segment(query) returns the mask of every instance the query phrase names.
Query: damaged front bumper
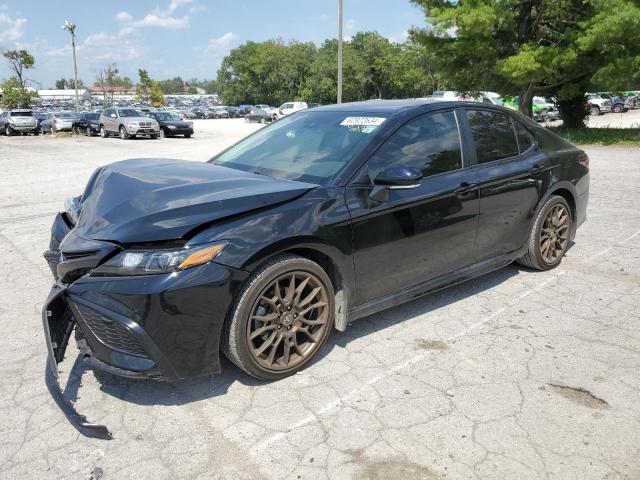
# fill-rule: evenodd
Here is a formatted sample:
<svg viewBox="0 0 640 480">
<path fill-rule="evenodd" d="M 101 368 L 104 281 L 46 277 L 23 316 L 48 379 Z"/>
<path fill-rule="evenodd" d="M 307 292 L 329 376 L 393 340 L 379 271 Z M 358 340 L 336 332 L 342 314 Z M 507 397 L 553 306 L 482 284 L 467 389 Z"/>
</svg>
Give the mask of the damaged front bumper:
<svg viewBox="0 0 640 480">
<path fill-rule="evenodd" d="M 43 325 L 48 352 L 45 373 L 45 379 L 46 385 L 53 399 L 69 421 L 77 430 L 86 436 L 101 439 L 110 440 L 113 436 L 106 426 L 90 422 L 82 415 L 77 412 L 71 402 L 65 399 L 59 381 L 58 363 L 62 361 L 75 324 L 74 318 L 66 307 L 62 299 L 65 293 L 66 287 L 56 283 L 52 289 L 44 305 L 42 313 Z"/>
<path fill-rule="evenodd" d="M 88 423 L 63 396 L 58 381 L 58 365 L 62 360 L 74 330 L 81 357 L 87 367 L 128 378 L 173 381 L 181 379 L 220 373 L 219 343 L 225 317 L 237 291 L 247 278 L 248 273 L 212 262 L 178 272 L 136 276 L 93 276 L 92 272 L 111 250 L 107 243 L 80 238 L 74 239 L 75 232 L 60 214 L 53 225 L 50 249 L 44 254 L 56 279 L 43 309 L 43 323 L 48 350 L 47 371 L 47 385 L 56 402 L 74 426 L 85 435 L 100 438 L 111 438 L 105 426 Z M 71 238 L 81 250 L 79 254 L 62 249 L 62 254 L 57 248 L 61 237 L 69 244 Z"/>
</svg>

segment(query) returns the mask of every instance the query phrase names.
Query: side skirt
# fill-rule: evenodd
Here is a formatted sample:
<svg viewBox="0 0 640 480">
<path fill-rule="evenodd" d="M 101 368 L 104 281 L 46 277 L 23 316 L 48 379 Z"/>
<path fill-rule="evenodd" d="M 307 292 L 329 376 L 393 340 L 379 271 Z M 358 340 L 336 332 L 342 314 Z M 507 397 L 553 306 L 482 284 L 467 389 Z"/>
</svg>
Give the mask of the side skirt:
<svg viewBox="0 0 640 480">
<path fill-rule="evenodd" d="M 425 295 L 466 281 L 502 268 L 508 265 L 518 258 L 524 255 L 526 248 L 519 250 L 506 255 L 486 260 L 463 268 L 448 274 L 428 280 L 383 297 L 362 304 L 349 309 L 348 320 L 353 321 L 415 299 Z"/>
</svg>

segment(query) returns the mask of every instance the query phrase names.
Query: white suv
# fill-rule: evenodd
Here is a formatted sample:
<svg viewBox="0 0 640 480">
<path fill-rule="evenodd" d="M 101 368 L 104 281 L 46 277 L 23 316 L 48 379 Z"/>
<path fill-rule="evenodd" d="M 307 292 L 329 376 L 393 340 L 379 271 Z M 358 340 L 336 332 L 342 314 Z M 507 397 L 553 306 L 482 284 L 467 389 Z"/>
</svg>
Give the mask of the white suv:
<svg viewBox="0 0 640 480">
<path fill-rule="evenodd" d="M 307 102 L 287 102 L 282 105 L 271 113 L 273 121 L 296 112 L 302 110 L 309 108 Z"/>
</svg>

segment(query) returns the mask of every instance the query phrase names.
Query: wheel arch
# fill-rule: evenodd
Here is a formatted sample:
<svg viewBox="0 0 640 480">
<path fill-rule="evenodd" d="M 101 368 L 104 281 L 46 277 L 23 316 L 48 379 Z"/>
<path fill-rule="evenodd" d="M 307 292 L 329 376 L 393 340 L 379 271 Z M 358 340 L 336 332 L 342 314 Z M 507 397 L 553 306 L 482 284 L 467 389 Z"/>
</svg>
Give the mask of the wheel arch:
<svg viewBox="0 0 640 480">
<path fill-rule="evenodd" d="M 255 271 L 278 255 L 291 254 L 299 256 L 315 262 L 325 271 L 331 280 L 334 291 L 334 298 L 335 310 L 334 325 L 337 330 L 342 331 L 346 329 L 348 317 L 349 297 L 349 286 L 353 281 L 353 265 L 351 255 L 346 255 L 335 247 L 312 238 L 302 237 L 304 238 L 287 239 L 267 247 L 254 254 L 245 264 L 246 271 Z"/>
<path fill-rule="evenodd" d="M 572 222 L 571 240 L 574 238 L 577 230 L 577 225 L 576 221 L 577 215 L 577 207 L 576 200 L 577 194 L 574 185 L 570 182 L 566 181 L 562 181 L 556 183 L 549 188 L 539 202 L 532 218 L 537 218 L 538 213 L 550 198 L 555 195 L 560 196 L 566 200 L 570 207 L 573 221 Z"/>
</svg>

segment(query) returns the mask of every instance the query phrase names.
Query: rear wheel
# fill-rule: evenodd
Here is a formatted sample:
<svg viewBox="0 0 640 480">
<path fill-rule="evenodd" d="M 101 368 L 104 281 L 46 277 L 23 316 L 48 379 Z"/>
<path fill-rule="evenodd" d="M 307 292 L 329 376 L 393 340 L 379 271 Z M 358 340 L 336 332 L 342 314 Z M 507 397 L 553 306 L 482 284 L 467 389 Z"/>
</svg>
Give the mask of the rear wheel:
<svg viewBox="0 0 640 480">
<path fill-rule="evenodd" d="M 623 105 L 617 104 L 615 106 L 614 104 L 613 111 L 616 113 L 622 113 L 624 109 Z"/>
<path fill-rule="evenodd" d="M 572 232 L 573 222 L 570 206 L 564 198 L 559 196 L 552 196 L 545 204 L 538 214 L 533 226 L 528 243 L 528 252 L 517 261 L 522 265 L 539 270 L 549 270 L 559 265 L 567 249 Z"/>
<path fill-rule="evenodd" d="M 253 274 L 241 291 L 225 324 L 222 342 L 223 353 L 237 366 L 254 377 L 267 380 L 277 380 L 293 374 L 305 367 L 325 343 L 333 327 L 334 315 L 334 296 L 332 284 L 326 272 L 316 263 L 305 258 L 291 255 L 283 255 L 275 258 Z"/>
<path fill-rule="evenodd" d="M 86 136 L 91 137 L 92 135 L 91 127 L 89 126 L 87 126 L 86 131 Z"/>
<path fill-rule="evenodd" d="M 13 135 L 13 131 L 9 125 L 5 125 L 5 132 L 6 136 L 11 136 Z"/>
<path fill-rule="evenodd" d="M 103 124 L 102 126 L 101 124 L 100 129 L 100 136 L 103 138 L 107 138 L 108 136 L 108 134 Z"/>
</svg>

